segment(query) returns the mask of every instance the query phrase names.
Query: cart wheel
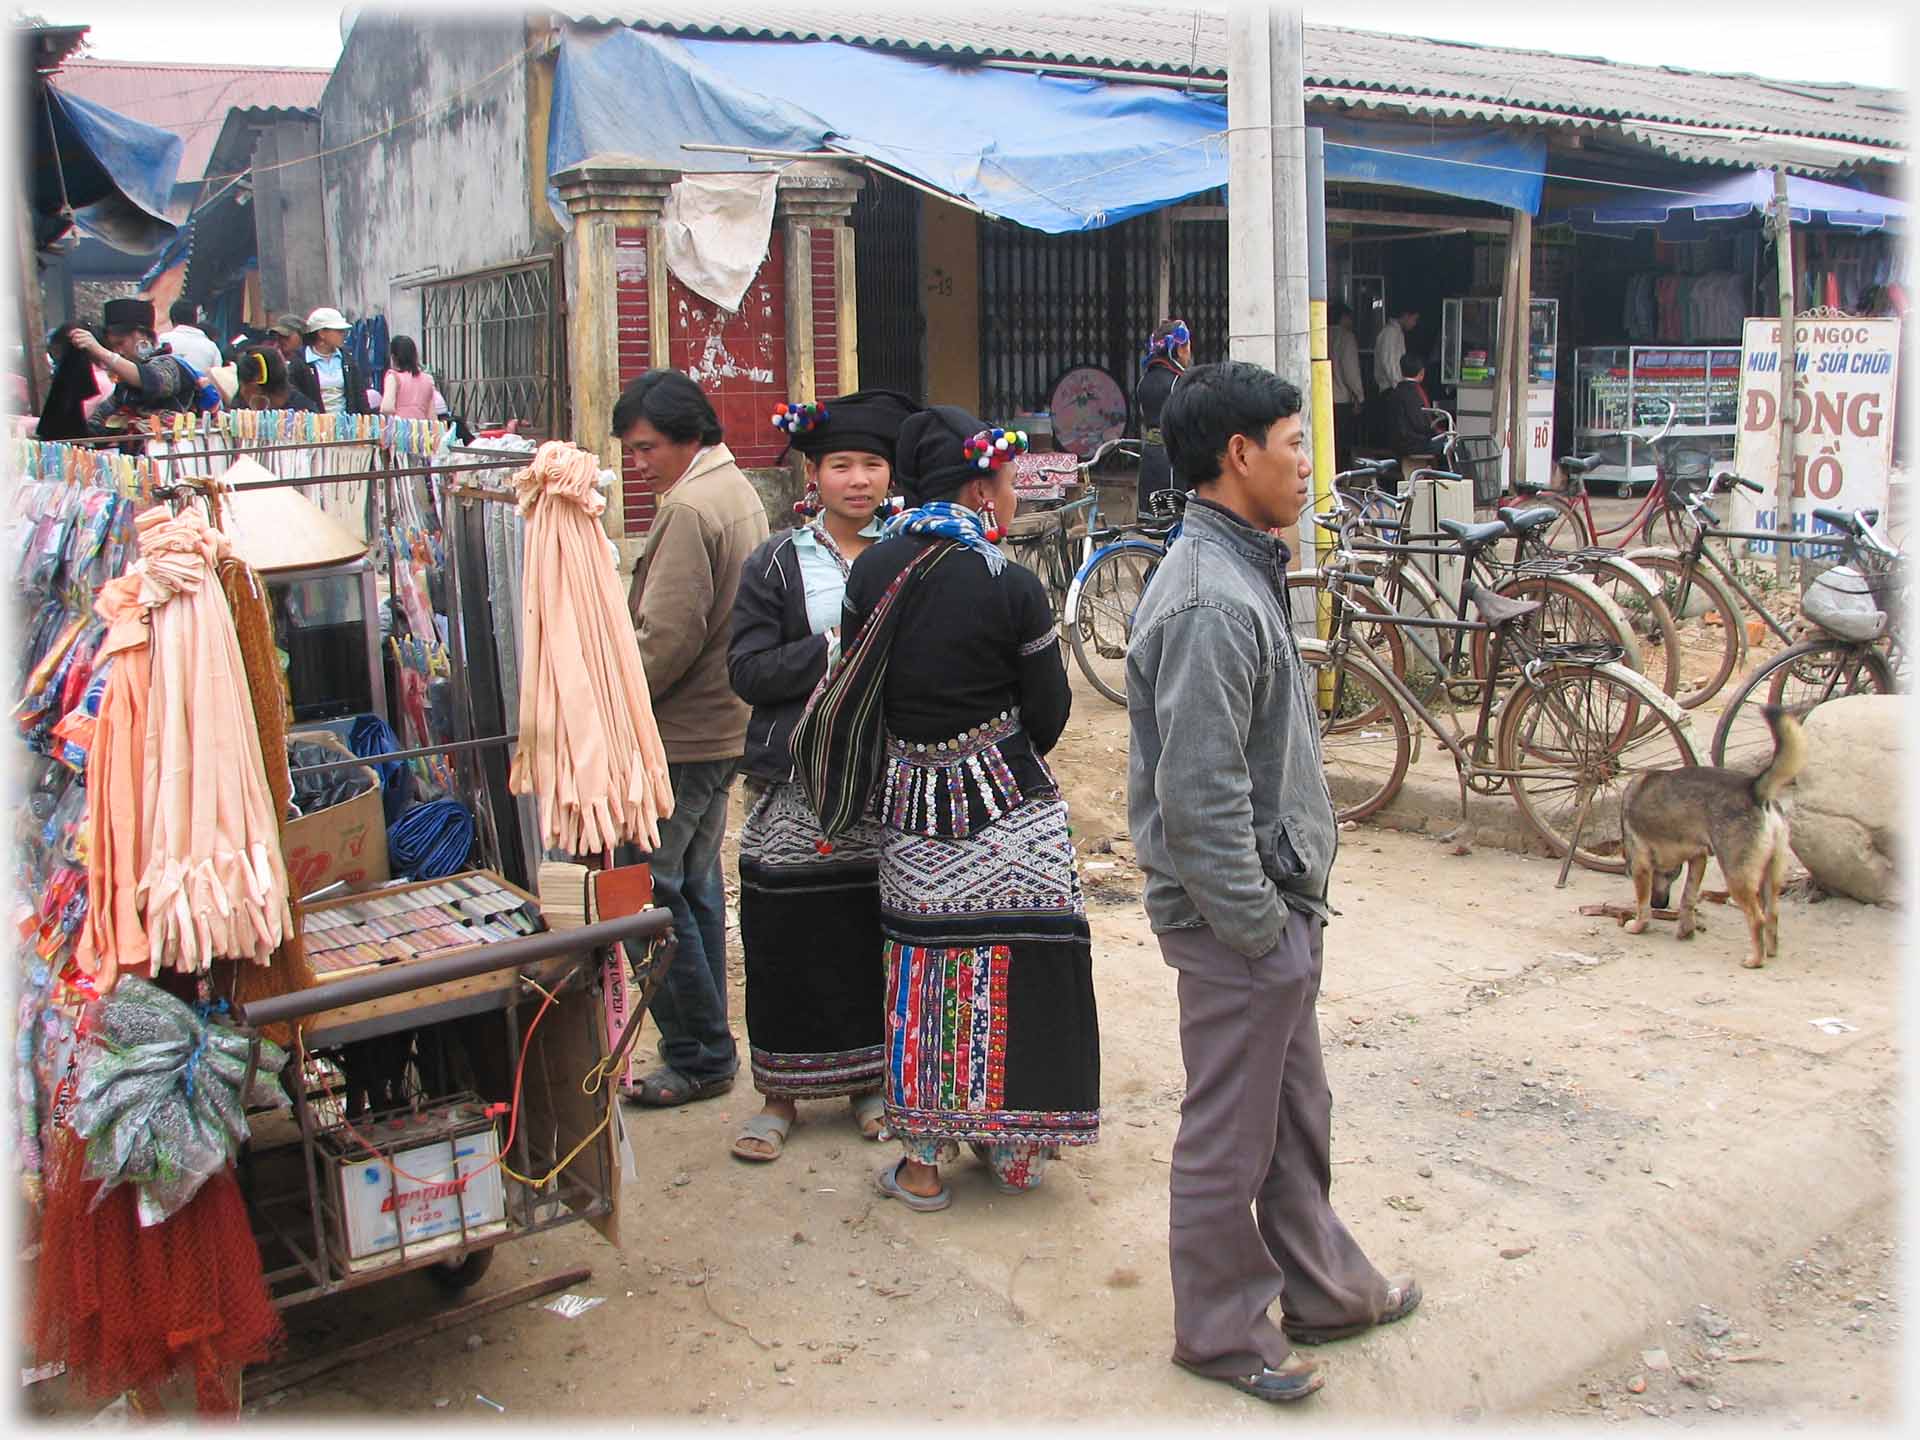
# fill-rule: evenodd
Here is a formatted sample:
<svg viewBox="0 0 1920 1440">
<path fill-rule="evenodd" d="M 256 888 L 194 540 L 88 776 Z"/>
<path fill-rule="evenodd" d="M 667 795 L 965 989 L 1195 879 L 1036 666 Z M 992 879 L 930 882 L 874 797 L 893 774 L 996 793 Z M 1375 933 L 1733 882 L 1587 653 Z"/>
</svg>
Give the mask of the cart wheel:
<svg viewBox="0 0 1920 1440">
<path fill-rule="evenodd" d="M 469 1254 L 460 1261 L 439 1263 L 429 1267 L 428 1272 L 439 1287 L 447 1294 L 454 1295 L 465 1291 L 481 1279 L 488 1272 L 494 1256 L 494 1246 Z"/>
</svg>

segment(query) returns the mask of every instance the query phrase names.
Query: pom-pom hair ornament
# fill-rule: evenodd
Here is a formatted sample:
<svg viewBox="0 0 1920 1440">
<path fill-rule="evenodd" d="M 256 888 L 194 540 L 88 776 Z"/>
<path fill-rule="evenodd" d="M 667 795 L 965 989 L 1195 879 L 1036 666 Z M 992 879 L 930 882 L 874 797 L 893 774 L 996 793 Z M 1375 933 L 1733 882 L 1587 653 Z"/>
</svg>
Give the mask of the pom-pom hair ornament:
<svg viewBox="0 0 1920 1440">
<path fill-rule="evenodd" d="M 996 427 L 979 432 L 965 442 L 962 449 L 963 458 L 983 470 L 989 470 L 1012 459 L 1016 455 L 1027 453 L 1031 445 L 1026 432 Z"/>
<path fill-rule="evenodd" d="M 802 435 L 826 422 L 830 417 L 826 407 L 815 402 L 783 402 L 777 404 L 771 418 L 772 425 L 791 437 Z"/>
</svg>

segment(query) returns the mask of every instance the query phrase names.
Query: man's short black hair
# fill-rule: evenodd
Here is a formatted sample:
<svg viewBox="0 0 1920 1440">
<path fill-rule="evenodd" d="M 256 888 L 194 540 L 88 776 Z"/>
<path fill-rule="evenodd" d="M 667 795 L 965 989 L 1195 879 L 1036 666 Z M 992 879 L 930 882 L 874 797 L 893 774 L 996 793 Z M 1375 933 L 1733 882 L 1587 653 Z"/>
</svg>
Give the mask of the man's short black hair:
<svg viewBox="0 0 1920 1440">
<path fill-rule="evenodd" d="M 1301 390 L 1259 365 L 1242 360 L 1201 365 L 1184 373 L 1175 384 L 1162 412 L 1161 428 L 1164 444 L 1177 478 L 1188 489 L 1219 479 L 1222 459 L 1234 434 L 1244 435 L 1262 445 L 1275 422 L 1302 412 Z"/>
<path fill-rule="evenodd" d="M 1425 362 L 1424 358 L 1410 351 L 1402 354 L 1399 364 L 1402 377 L 1406 379 L 1417 379 L 1423 374 L 1425 367 Z"/>
<path fill-rule="evenodd" d="M 182 300 L 173 303 L 168 310 L 171 323 L 177 326 L 193 326 L 198 324 L 198 309 L 196 304 L 190 301 Z"/>
<path fill-rule="evenodd" d="M 613 410 L 611 426 L 615 438 L 621 438 L 642 418 L 673 442 L 684 443 L 696 440 L 705 446 L 721 443 L 724 434 L 712 406 L 695 381 L 682 372 L 665 368 L 648 370 L 629 384 L 621 394 Z"/>
</svg>

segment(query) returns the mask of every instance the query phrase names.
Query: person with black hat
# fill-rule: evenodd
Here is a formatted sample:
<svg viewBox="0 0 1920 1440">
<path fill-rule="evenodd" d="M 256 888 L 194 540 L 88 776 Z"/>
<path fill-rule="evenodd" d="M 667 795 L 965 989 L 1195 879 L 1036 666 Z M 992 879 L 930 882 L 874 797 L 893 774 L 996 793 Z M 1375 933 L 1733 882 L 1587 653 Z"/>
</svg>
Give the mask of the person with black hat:
<svg viewBox="0 0 1920 1440">
<path fill-rule="evenodd" d="M 880 644 L 885 662 L 869 696 L 851 698 L 850 721 L 877 698 L 884 728 L 883 753 L 869 799 L 884 826 L 879 873 L 885 964 L 885 1116 L 906 1153 L 875 1176 L 878 1191 L 919 1212 L 945 1208 L 952 1200 L 937 1168 L 967 1142 L 1003 1193 L 1029 1192 L 1058 1148 L 1098 1140 L 1099 1050 L 1089 931 L 1060 789 L 1042 758 L 1060 740 L 1072 700 L 1048 595 L 1034 572 L 1008 563 L 996 543 L 1016 506 L 1011 462 L 1027 445 L 1024 433 L 988 426 L 960 408 L 939 404 L 906 420 L 896 444 L 895 476 L 910 506 L 850 569 L 843 629 L 848 674 L 861 674 Z M 822 815 L 844 813 L 841 801 L 815 794 Z"/>
<path fill-rule="evenodd" d="M 181 357 L 155 350 L 155 310 L 152 301 L 123 298 L 106 301 L 103 314 L 104 344 L 83 327 L 68 331 L 68 343 L 72 348 L 104 368 L 116 382 L 112 391 L 87 415 L 90 433 L 101 435 L 130 431 L 146 414 L 219 410 L 220 397 L 212 382 Z"/>
<path fill-rule="evenodd" d="M 876 388 L 814 403 L 780 405 L 771 419 L 805 461 L 806 489 L 793 526 L 772 537 L 747 559 L 734 605 L 729 671 L 733 691 L 753 706 L 743 762 L 751 807 L 740 837 L 740 928 L 745 961 L 746 1017 L 752 1078 L 766 1105 L 740 1131 L 731 1153 L 761 1163 L 779 1157 L 803 1099 L 850 1098 L 854 1118 L 867 1140 L 877 1139 L 882 1125 L 882 942 L 878 901 L 879 825 L 867 822 L 829 843 L 796 777 L 790 737 L 812 691 L 839 654 L 842 606 L 849 567 L 880 537 L 899 426 L 920 407 L 899 392 Z"/>
</svg>

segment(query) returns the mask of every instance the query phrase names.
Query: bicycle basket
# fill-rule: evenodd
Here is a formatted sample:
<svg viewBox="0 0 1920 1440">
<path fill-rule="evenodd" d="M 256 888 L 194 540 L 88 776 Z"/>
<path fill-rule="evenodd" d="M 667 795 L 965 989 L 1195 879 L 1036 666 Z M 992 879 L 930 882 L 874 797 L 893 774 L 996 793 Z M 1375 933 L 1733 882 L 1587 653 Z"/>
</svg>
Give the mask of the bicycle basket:
<svg viewBox="0 0 1920 1440">
<path fill-rule="evenodd" d="M 1678 507 L 1707 490 L 1711 482 L 1712 454 L 1710 450 L 1694 445 L 1675 445 L 1669 451 L 1666 461 L 1667 485 L 1670 505 Z"/>
<path fill-rule="evenodd" d="M 1499 446 L 1493 439 L 1473 437 L 1457 441 L 1453 456 L 1458 473 L 1468 476 L 1472 482 L 1473 501 L 1476 506 L 1491 506 L 1497 502 L 1502 491 L 1502 458 Z"/>
<path fill-rule="evenodd" d="M 1824 570 L 1811 581 L 1801 599 L 1801 610 L 1804 617 L 1820 629 L 1841 639 L 1856 643 L 1870 643 L 1886 635 L 1890 616 L 1875 592 L 1875 580 L 1852 566 L 1842 565 Z"/>
</svg>

